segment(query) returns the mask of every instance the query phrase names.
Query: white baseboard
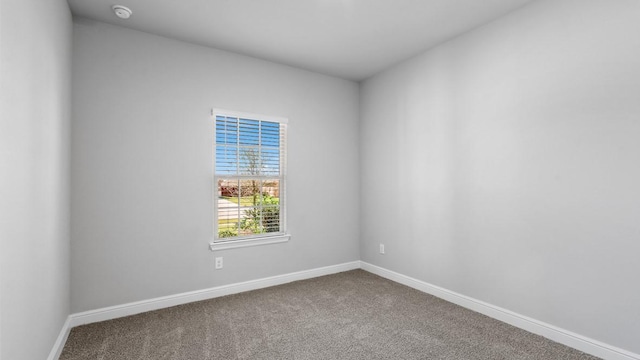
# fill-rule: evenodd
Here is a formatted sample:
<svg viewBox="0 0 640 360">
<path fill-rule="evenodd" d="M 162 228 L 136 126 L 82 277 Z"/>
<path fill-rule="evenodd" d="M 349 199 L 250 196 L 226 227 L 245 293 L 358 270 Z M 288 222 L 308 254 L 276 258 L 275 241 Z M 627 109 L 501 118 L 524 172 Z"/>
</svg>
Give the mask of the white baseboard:
<svg viewBox="0 0 640 360">
<path fill-rule="evenodd" d="M 69 316 L 66 320 L 61 330 L 47 359 L 48 360 L 57 360 L 61 354 L 71 329 L 71 317 Z"/>
<path fill-rule="evenodd" d="M 352 262 L 275 276 L 233 284 L 146 300 L 73 314 L 69 316 L 60 333 L 47 360 L 57 360 L 60 355 L 72 327 L 97 322 L 108 320 L 169 307 L 268 287 L 356 269 L 360 268 L 364 270 L 396 282 L 435 296 L 509 324 L 595 356 L 608 360 L 640 360 L 640 355 L 601 342 L 493 305 L 443 288 L 363 261 Z"/>
<path fill-rule="evenodd" d="M 200 290 L 135 302 L 77 313 L 70 315 L 70 323 L 71 327 L 118 318 L 173 306 L 249 291 L 287 283 L 356 269 L 360 268 L 360 260 L 346 263 L 270 277 Z"/>
<path fill-rule="evenodd" d="M 592 355 L 608 360 L 640 360 L 640 355 L 601 342 L 572 332 L 528 317 L 470 297 L 428 283 L 384 268 L 361 261 L 361 268 L 364 270 L 396 282 L 435 296 L 514 326 Z"/>
</svg>

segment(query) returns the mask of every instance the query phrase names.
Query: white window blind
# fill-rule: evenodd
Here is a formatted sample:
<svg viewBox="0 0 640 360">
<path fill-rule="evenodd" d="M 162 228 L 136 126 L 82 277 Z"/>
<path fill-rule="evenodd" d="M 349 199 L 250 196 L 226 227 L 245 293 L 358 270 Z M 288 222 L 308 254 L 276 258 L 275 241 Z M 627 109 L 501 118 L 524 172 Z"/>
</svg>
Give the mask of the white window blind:
<svg viewBox="0 0 640 360">
<path fill-rule="evenodd" d="M 286 139 L 286 119 L 249 114 L 244 114 L 214 109 L 215 133 L 214 179 L 214 227 L 215 241 L 219 242 L 266 237 L 285 233 Z"/>
</svg>

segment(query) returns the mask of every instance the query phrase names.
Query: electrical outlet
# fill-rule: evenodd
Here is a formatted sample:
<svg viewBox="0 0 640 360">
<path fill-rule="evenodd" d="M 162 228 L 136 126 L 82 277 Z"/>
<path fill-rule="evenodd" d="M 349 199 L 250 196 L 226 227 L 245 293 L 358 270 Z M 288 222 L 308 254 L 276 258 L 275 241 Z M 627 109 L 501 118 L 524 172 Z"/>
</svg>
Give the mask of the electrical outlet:
<svg viewBox="0 0 640 360">
<path fill-rule="evenodd" d="M 385 249 L 384 244 L 380 244 L 379 246 L 379 250 L 380 254 L 385 254 Z"/>
<path fill-rule="evenodd" d="M 215 260 L 215 269 L 222 269 L 223 267 L 223 257 L 216 257 Z"/>
</svg>

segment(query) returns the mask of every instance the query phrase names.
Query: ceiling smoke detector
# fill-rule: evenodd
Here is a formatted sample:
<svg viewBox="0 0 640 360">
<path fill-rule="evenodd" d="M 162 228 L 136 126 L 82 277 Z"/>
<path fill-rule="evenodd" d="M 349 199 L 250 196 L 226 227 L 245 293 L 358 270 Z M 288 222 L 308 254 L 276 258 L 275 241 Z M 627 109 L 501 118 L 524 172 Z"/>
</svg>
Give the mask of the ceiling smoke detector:
<svg viewBox="0 0 640 360">
<path fill-rule="evenodd" d="M 132 15 L 132 11 L 128 8 L 124 6 L 120 5 L 114 5 L 112 8 L 114 12 L 119 18 L 123 19 L 127 19 Z"/>
</svg>

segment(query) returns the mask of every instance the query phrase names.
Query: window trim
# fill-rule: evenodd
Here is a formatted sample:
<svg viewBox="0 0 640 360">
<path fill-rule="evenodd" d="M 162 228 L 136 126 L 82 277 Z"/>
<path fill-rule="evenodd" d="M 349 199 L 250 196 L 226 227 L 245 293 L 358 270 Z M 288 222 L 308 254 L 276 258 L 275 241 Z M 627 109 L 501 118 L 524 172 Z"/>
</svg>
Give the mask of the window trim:
<svg viewBox="0 0 640 360">
<path fill-rule="evenodd" d="M 287 242 L 291 239 L 291 235 L 287 233 L 271 236 L 264 236 L 252 238 L 243 238 L 235 240 L 222 241 L 214 241 L 210 242 L 209 246 L 211 251 L 217 251 L 224 250 L 247 247 L 264 245 L 282 243 Z"/>
<path fill-rule="evenodd" d="M 209 245 L 211 251 L 262 245 L 287 242 L 291 236 L 288 232 L 287 223 L 287 201 L 286 197 L 287 167 L 287 133 L 284 134 L 284 143 L 281 149 L 284 164 L 281 163 L 280 174 L 278 177 L 280 181 L 280 200 L 281 204 L 280 211 L 280 218 L 282 231 L 275 233 L 268 233 L 245 236 L 240 236 L 232 238 L 218 238 L 218 205 L 216 167 L 216 121 L 217 116 L 233 117 L 254 120 L 284 124 L 288 124 L 288 119 L 283 117 L 274 116 L 214 108 L 211 111 L 211 116 L 213 128 L 212 152 L 213 156 L 212 167 L 212 184 L 213 232 L 212 240 Z"/>
</svg>

